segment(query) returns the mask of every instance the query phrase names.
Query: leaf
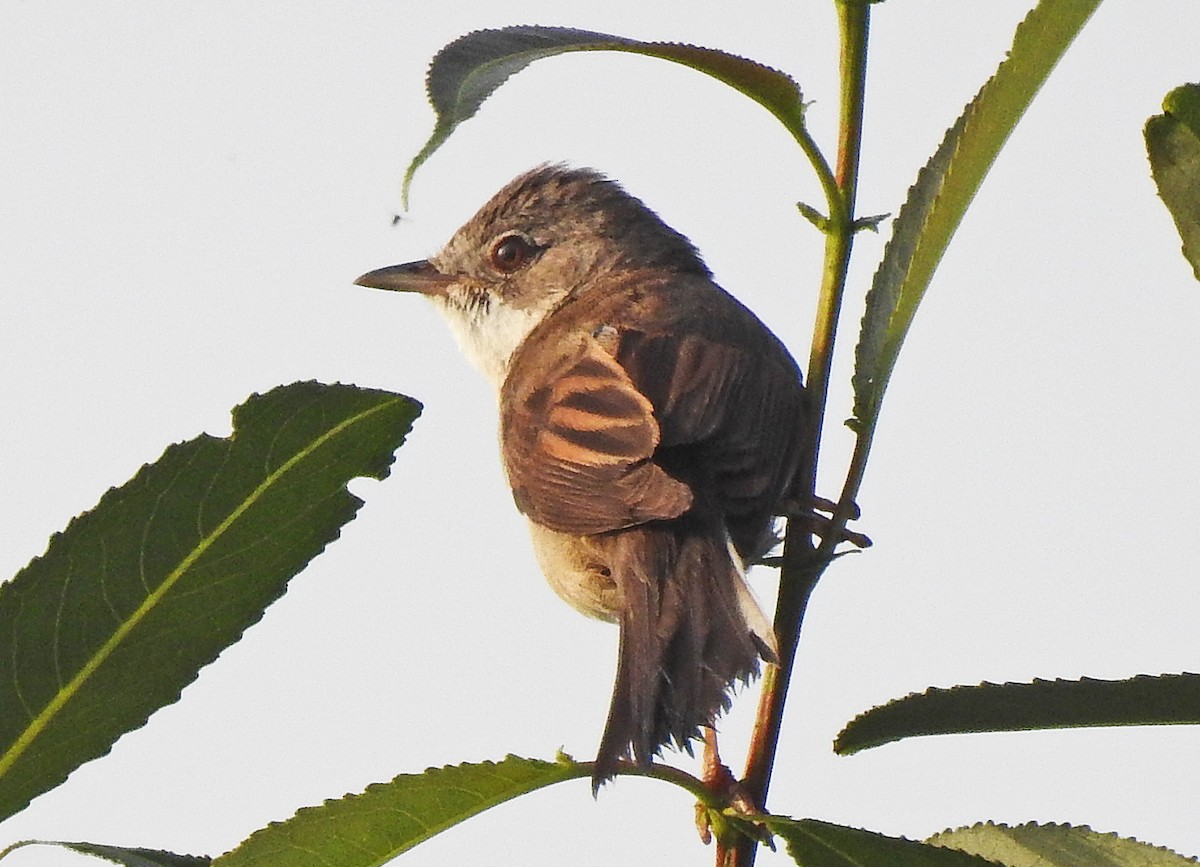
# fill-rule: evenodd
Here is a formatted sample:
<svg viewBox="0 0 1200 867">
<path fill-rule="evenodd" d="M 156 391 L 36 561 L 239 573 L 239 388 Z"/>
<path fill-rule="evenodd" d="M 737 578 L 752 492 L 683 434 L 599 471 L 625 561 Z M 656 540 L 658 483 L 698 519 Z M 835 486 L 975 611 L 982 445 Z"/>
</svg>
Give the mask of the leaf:
<svg viewBox="0 0 1200 867">
<path fill-rule="evenodd" d="M 893 225 L 893 233 L 868 293 L 853 377 L 855 397 L 853 426 L 857 431 L 874 427 L 881 401 L 900 349 L 919 304 L 953 234 L 1005 141 L 1065 50 L 1099 4 L 1101 0 L 1041 0 L 1015 31 L 1012 49 L 997 70 L 968 105 L 917 178 Z"/>
<path fill-rule="evenodd" d="M 1182 724 L 1200 724 L 1200 674 L 1142 676 L 1120 681 L 1085 679 L 1076 681 L 1056 680 L 1036 680 L 1030 684 L 1005 683 L 926 690 L 872 709 L 855 718 L 839 734 L 834 745 L 835 752 L 845 755 L 912 736 L 1081 727 Z"/>
<path fill-rule="evenodd" d="M 1200 281 L 1200 84 L 1186 84 L 1170 92 L 1164 100 L 1163 106 L 1166 114 L 1154 116 L 1147 121 L 1144 132 L 1153 176 L 1161 198 L 1171 214 L 1183 243 L 1183 254 L 1192 267 L 1196 277 Z"/>
<path fill-rule="evenodd" d="M 211 862 L 211 858 L 204 856 L 181 855 L 167 851 L 110 846 L 81 842 L 45 841 L 31 840 L 15 844 L 0 852 L 0 859 L 17 848 L 32 845 L 58 846 L 81 854 L 94 856 L 128 867 L 207 867 Z"/>
<path fill-rule="evenodd" d="M 353 477 L 383 478 L 421 406 L 409 398 L 385 392 L 307 382 L 281 387 L 251 398 L 233 411 L 234 435 L 226 440 L 206 435 L 169 447 L 156 463 L 143 467 L 126 485 L 106 493 L 95 508 L 52 537 L 46 551 L 0 589 L 0 799 L 0 819 L 20 810 L 35 796 L 61 783 L 79 764 L 105 754 L 120 735 L 143 724 L 153 711 L 176 700 L 200 669 L 241 636 L 285 590 L 288 580 L 332 541 L 362 503 L 344 487 Z"/>
<path fill-rule="evenodd" d="M 1195 859 L 1185 858 L 1169 850 L 1112 834 L 1101 834 L 1085 826 L 1073 827 L 1069 825 L 1029 823 L 1013 827 L 988 823 L 938 833 L 926 842 L 978 855 L 1012 867 L 1182 867 L 1196 864 Z"/>
<path fill-rule="evenodd" d="M 427 92 L 436 115 L 435 131 L 408 167 L 403 184 L 403 203 L 407 208 L 408 192 L 415 171 L 445 142 L 460 123 L 474 116 L 486 99 L 510 77 L 540 59 L 578 51 L 620 51 L 677 62 L 722 81 L 764 106 L 794 133 L 803 128 L 804 101 L 798 85 L 786 74 L 750 60 L 717 50 L 672 43 L 650 43 L 602 33 L 562 27 L 514 26 L 472 32 L 445 46 L 433 59 L 427 77 Z"/>
<path fill-rule="evenodd" d="M 789 855 L 802 867 L 995 867 L 994 862 L 950 848 L 945 848 L 810 819 L 796 820 L 773 816 L 763 820 L 763 824 L 785 841 Z"/>
<path fill-rule="evenodd" d="M 319 863 L 350 867 L 381 864 L 460 822 L 515 797 L 570 779 L 588 777 L 592 769 L 564 758 L 554 763 L 510 756 L 498 763 L 465 764 L 427 770 L 421 774 L 401 775 L 387 783 L 371 785 L 364 792 L 325 802 L 322 806 L 303 808 L 287 821 L 269 825 L 214 862 L 215 867 L 243 867 L 247 865 L 270 865 L 274 867 L 304 867 Z"/>
</svg>

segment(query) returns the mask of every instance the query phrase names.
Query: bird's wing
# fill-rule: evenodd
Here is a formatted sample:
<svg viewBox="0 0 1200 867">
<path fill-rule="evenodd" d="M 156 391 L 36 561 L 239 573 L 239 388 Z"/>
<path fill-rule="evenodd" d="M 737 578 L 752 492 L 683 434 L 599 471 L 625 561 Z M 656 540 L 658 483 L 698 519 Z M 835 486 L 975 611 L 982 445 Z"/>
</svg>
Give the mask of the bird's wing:
<svg viewBox="0 0 1200 867">
<path fill-rule="evenodd" d="M 690 508 L 693 496 L 689 486 L 669 475 L 652 460 L 661 437 L 651 401 L 636 388 L 621 364 L 594 339 L 587 339 L 551 367 L 531 375 L 510 375 L 513 392 L 502 404 L 501 432 L 506 468 L 517 505 L 531 520 L 555 531 L 581 535 L 601 533 L 652 521 L 678 517 Z"/>
<path fill-rule="evenodd" d="M 637 389 L 651 402 L 660 432 L 656 462 L 668 472 L 701 488 L 715 501 L 710 505 L 727 515 L 770 512 L 786 492 L 800 459 L 801 432 L 806 422 L 806 402 L 797 367 L 764 328 L 760 333 L 717 335 L 698 331 L 666 332 L 627 331 L 622 335 L 616 359 Z"/>
</svg>

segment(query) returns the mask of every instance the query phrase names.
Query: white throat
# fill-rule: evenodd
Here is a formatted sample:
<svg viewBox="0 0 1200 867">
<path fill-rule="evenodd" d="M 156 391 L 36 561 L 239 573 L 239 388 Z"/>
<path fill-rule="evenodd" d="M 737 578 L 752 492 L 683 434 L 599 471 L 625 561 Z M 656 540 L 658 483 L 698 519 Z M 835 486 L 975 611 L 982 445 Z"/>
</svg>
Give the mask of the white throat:
<svg viewBox="0 0 1200 867">
<path fill-rule="evenodd" d="M 544 316 L 545 311 L 536 308 L 518 309 L 493 299 L 489 305 L 462 305 L 458 300 L 435 297 L 433 301 L 446 319 L 456 340 L 472 364 L 481 370 L 498 391 L 504 381 L 512 355 Z"/>
</svg>

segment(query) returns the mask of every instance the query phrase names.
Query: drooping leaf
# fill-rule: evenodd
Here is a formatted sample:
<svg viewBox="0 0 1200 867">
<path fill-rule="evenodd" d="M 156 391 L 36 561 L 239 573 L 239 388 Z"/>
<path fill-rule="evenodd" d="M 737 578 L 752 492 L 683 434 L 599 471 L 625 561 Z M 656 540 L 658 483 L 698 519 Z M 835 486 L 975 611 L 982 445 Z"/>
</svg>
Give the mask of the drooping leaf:
<svg viewBox="0 0 1200 867">
<path fill-rule="evenodd" d="M 728 84 L 765 107 L 794 134 L 803 129 L 804 102 L 799 87 L 788 75 L 766 66 L 722 51 L 680 44 L 645 42 L 613 35 L 563 27 L 514 26 L 472 32 L 445 46 L 433 59 L 427 77 L 427 93 L 437 116 L 433 134 L 406 170 L 403 188 L 405 207 L 412 178 L 417 169 L 445 142 L 459 124 L 475 115 L 484 101 L 510 77 L 540 59 L 577 51 L 620 51 L 672 61 L 699 71 Z"/>
<path fill-rule="evenodd" d="M 1037 680 L 1028 684 L 1010 683 L 935 689 L 898 699 L 865 712 L 850 722 L 838 736 L 833 747 L 838 754 L 848 754 L 908 737 L 945 734 L 1110 726 L 1200 724 L 1200 675 L 1185 673 L 1155 676 L 1140 676 L 1125 680 Z"/>
<path fill-rule="evenodd" d="M 205 435 L 173 447 L 50 539 L 48 549 L 0 589 L 0 770 L 0 819 L 22 809 L 30 799 L 62 782 L 80 764 L 106 753 L 120 735 L 143 724 L 153 711 L 175 700 L 201 668 L 239 638 L 285 590 L 287 582 L 337 536 L 362 503 L 344 487 L 353 477 L 385 478 L 394 455 L 421 407 L 409 398 L 384 392 L 308 382 L 289 385 L 253 397 L 233 411 L 234 434 L 226 440 Z"/>
<path fill-rule="evenodd" d="M 0 853 L 0 859 L 17 848 L 33 845 L 56 846 L 81 854 L 93 856 L 128 867 L 207 867 L 213 859 L 205 856 L 182 855 L 166 851 L 102 845 L 82 842 L 48 841 L 31 840 L 22 842 L 9 847 Z"/>
<path fill-rule="evenodd" d="M 591 768 L 564 758 L 554 763 L 510 756 L 502 761 L 432 768 L 421 774 L 401 775 L 389 782 L 371 785 L 363 792 L 302 809 L 289 820 L 272 824 L 252 834 L 235 849 L 213 861 L 216 867 L 307 867 L 314 864 L 335 864 L 339 867 L 355 867 L 381 864 L 460 822 L 508 800 L 565 780 L 590 777 Z"/>
<path fill-rule="evenodd" d="M 779 817 L 768 817 L 762 824 L 785 841 L 788 853 L 802 867 L 995 867 L 994 862 L 967 853 L 863 830 L 810 819 L 796 820 Z"/>
<path fill-rule="evenodd" d="M 1186 84 L 1170 92 L 1164 100 L 1163 106 L 1166 113 L 1149 118 L 1144 131 L 1153 176 L 1161 198 L 1171 214 L 1183 243 L 1183 254 L 1192 267 L 1196 277 L 1200 281 L 1200 84 Z"/>
<path fill-rule="evenodd" d="M 933 274 L 970 203 L 1007 138 L 1055 65 L 1101 0 L 1041 0 L 1016 30 L 1010 53 L 956 121 L 919 175 L 893 225 L 893 236 L 886 247 L 869 292 L 857 350 L 854 377 L 854 428 L 861 430 L 874 425 L 886 386 L 901 346 Z"/>
<path fill-rule="evenodd" d="M 1029 823 L 1011 827 L 988 822 L 936 834 L 927 840 L 931 844 L 950 848 L 984 857 L 1011 867 L 1185 867 L 1196 863 L 1195 859 L 1183 857 L 1169 850 L 1112 834 L 1101 834 L 1085 826 L 1073 827 L 1069 825 Z"/>
</svg>

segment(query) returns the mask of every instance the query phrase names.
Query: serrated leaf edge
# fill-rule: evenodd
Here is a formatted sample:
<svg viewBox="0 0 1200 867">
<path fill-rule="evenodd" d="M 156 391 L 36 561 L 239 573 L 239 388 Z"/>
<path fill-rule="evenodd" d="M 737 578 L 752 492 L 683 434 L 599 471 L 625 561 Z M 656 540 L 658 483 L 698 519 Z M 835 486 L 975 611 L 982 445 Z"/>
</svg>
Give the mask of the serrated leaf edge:
<svg viewBox="0 0 1200 867">
<path fill-rule="evenodd" d="M 149 592 L 145 600 L 119 624 L 112 634 L 89 658 L 76 674 L 61 687 L 41 711 L 37 713 L 7 751 L 0 755 L 0 776 L 4 775 L 36 740 L 71 699 L 149 614 L 207 550 L 215 544 L 243 514 L 295 466 L 305 460 L 315 451 L 348 428 L 375 414 L 392 408 L 404 399 L 397 397 L 343 420 L 285 461 L 271 473 L 170 571 L 158 587 Z"/>
<path fill-rule="evenodd" d="M 927 844 L 947 848 L 957 848 L 943 845 L 936 840 L 942 835 L 988 827 L 1006 830 L 1035 829 L 1062 829 L 1085 832 L 1102 837 L 1106 837 L 1143 846 L 1193 862 L 1200 862 L 1200 858 L 1183 854 L 1173 849 L 1119 833 L 1098 831 L 1087 825 L 1076 825 L 1065 822 L 1026 822 L 1015 825 L 987 820 L 968 825 L 949 828 L 930 836 L 923 841 Z"/>
</svg>

